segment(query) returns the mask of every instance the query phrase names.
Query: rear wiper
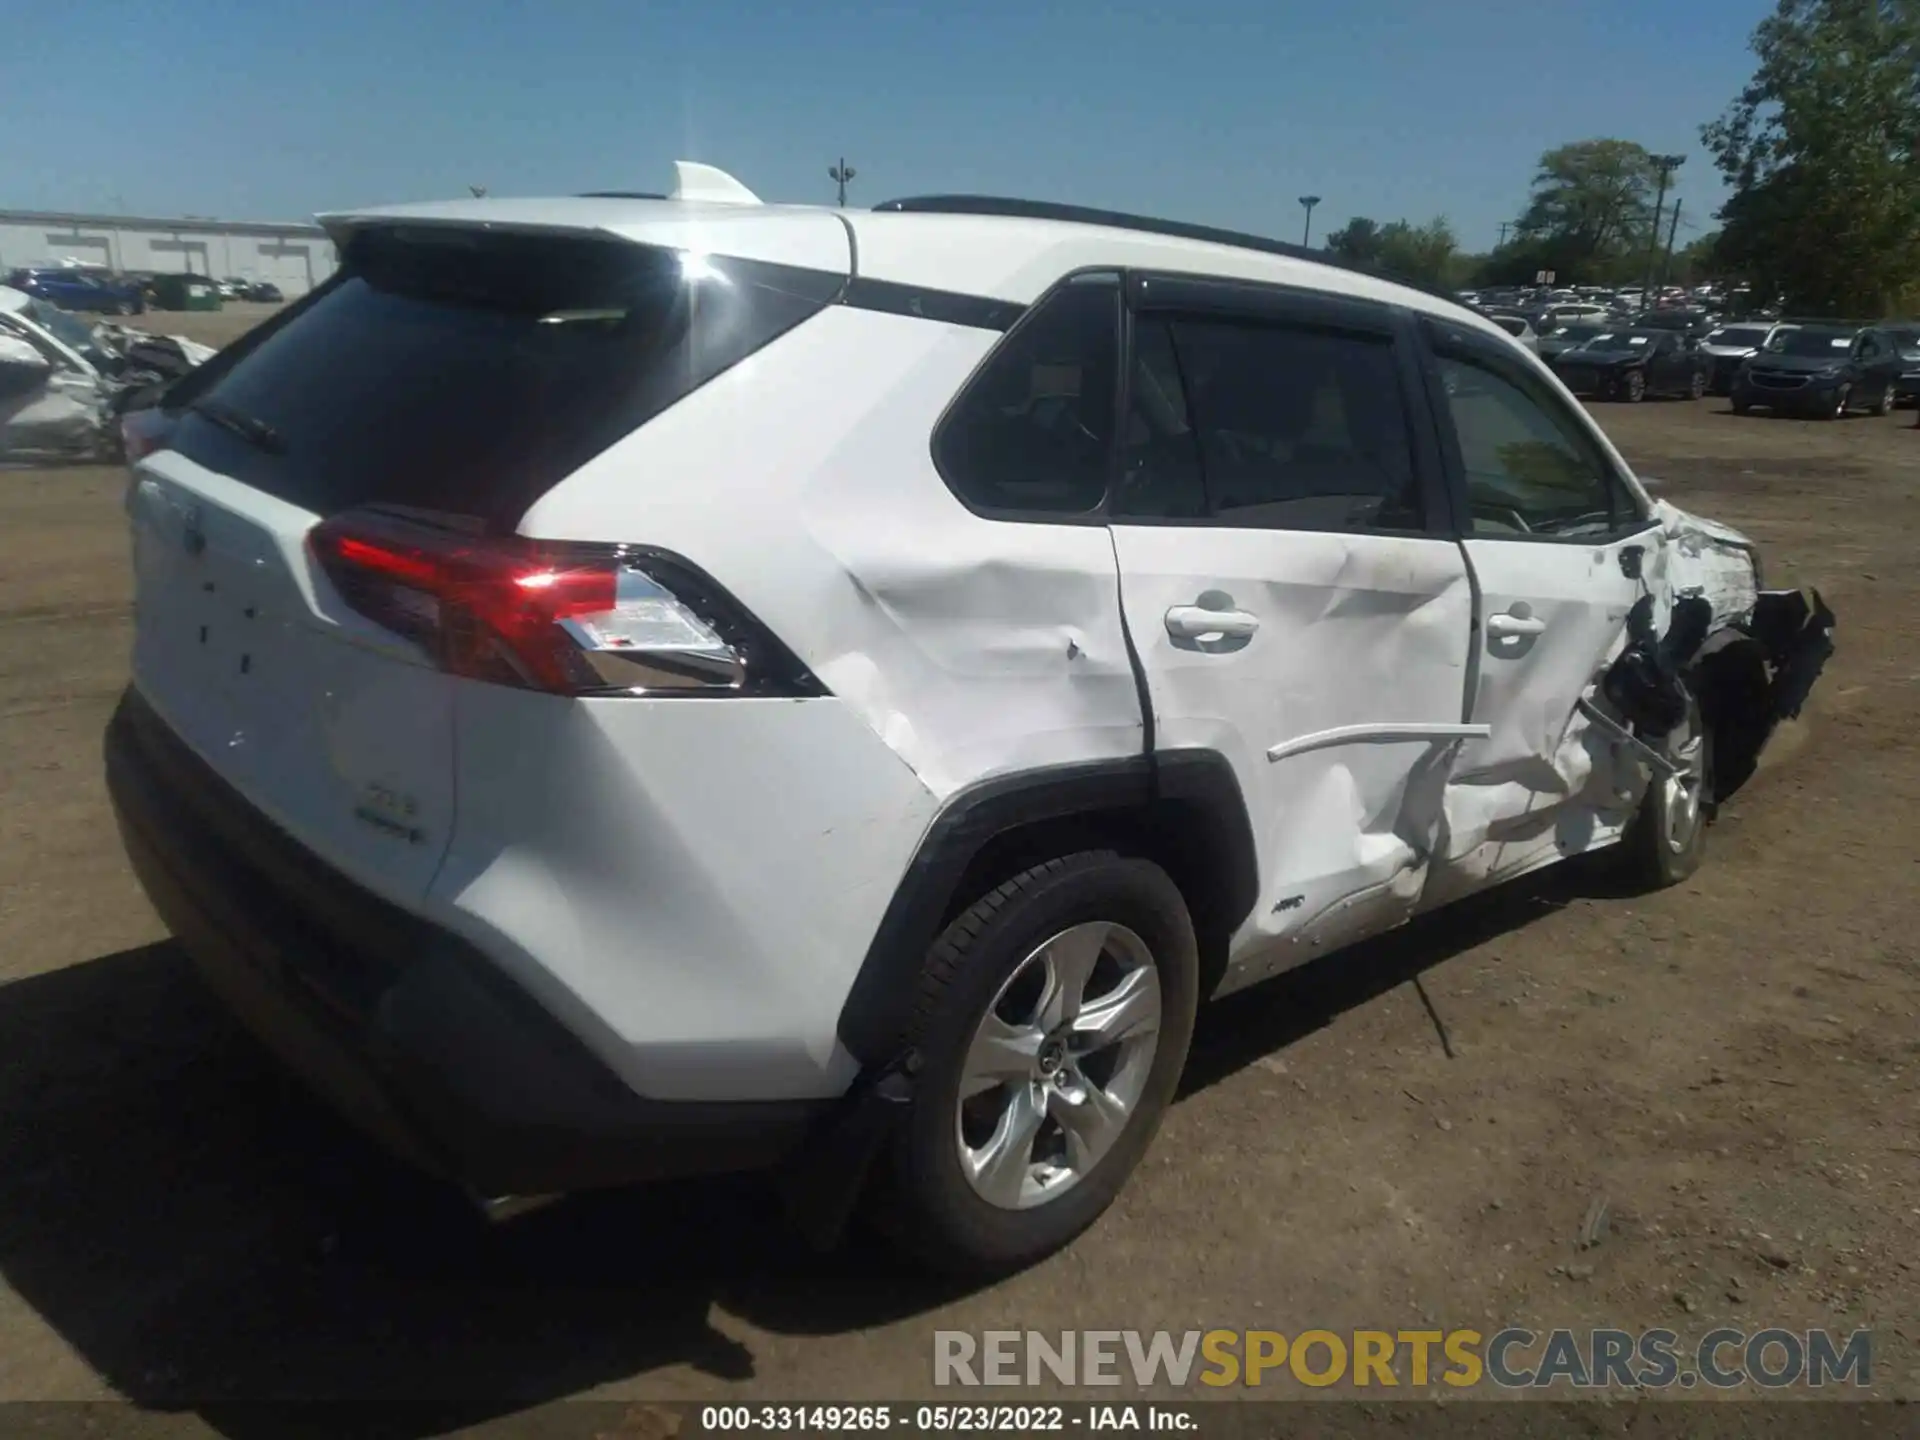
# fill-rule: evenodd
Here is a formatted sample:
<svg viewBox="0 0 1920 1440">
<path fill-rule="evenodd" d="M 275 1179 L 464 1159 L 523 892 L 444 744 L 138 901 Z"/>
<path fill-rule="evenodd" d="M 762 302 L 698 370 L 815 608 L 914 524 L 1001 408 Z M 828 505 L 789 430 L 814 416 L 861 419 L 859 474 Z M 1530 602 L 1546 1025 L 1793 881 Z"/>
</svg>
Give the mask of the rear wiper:
<svg viewBox="0 0 1920 1440">
<path fill-rule="evenodd" d="M 268 453 L 278 455 L 286 452 L 286 440 L 274 427 L 259 419 L 213 399 L 200 399 L 190 403 L 187 408 Z"/>
</svg>

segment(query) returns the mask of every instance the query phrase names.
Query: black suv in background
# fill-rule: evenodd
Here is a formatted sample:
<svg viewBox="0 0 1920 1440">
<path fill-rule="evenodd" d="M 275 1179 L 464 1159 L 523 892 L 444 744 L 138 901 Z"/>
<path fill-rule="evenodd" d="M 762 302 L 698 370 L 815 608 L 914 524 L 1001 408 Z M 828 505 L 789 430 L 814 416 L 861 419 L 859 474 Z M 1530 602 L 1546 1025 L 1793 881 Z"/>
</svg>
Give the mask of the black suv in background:
<svg viewBox="0 0 1920 1440">
<path fill-rule="evenodd" d="M 1606 330 L 1552 358 L 1550 364 L 1567 388 L 1577 395 L 1594 395 L 1633 402 L 1655 395 L 1674 395 L 1697 399 L 1706 392 L 1710 363 L 1682 333 L 1666 329 L 1619 328 Z"/>
<path fill-rule="evenodd" d="M 1791 412 L 1838 419 L 1853 409 L 1864 409 L 1883 416 L 1893 408 L 1904 362 L 1892 334 L 1876 326 L 1807 325 L 1780 332 L 1736 374 L 1731 394 L 1732 410 L 1739 415 L 1761 406 L 1777 413 Z"/>
<path fill-rule="evenodd" d="M 1896 385 L 1896 403 L 1906 404 L 1920 402 L 1920 324 L 1903 323 L 1887 326 L 1885 332 L 1892 341 L 1901 359 L 1901 373 Z"/>
</svg>

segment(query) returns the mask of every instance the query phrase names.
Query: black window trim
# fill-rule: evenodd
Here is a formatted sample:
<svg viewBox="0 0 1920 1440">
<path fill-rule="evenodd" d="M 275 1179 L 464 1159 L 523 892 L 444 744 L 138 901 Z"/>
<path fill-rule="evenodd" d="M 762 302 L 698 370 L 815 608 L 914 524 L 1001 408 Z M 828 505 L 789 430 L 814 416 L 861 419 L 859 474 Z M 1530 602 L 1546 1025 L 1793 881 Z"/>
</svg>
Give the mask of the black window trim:
<svg viewBox="0 0 1920 1440">
<path fill-rule="evenodd" d="M 1391 346 L 1400 385 L 1401 406 L 1415 478 L 1426 523 L 1418 528 L 1293 524 L 1283 525 L 1239 525 L 1215 515 L 1180 517 L 1109 515 L 1123 450 L 1124 427 L 1116 423 L 1114 457 L 1101 513 L 1108 524 L 1127 526 L 1451 540 L 1454 526 L 1453 505 L 1423 381 L 1412 314 L 1403 307 L 1366 298 L 1268 282 L 1158 270 L 1126 272 L 1125 330 L 1116 417 L 1126 417 L 1131 396 L 1133 322 L 1140 315 L 1240 321 L 1251 324 L 1347 331 L 1386 340 Z"/>
<path fill-rule="evenodd" d="M 1418 339 L 1426 390 L 1444 461 L 1454 520 L 1454 537 L 1460 541 L 1493 541 L 1595 547 L 1610 546 L 1658 527 L 1660 522 L 1641 502 L 1632 484 L 1587 427 L 1593 423 L 1585 414 L 1572 411 L 1520 362 L 1468 330 L 1427 316 L 1420 322 Z M 1589 452 L 1630 512 L 1624 523 L 1613 525 L 1604 536 L 1537 533 L 1484 533 L 1473 530 L 1464 463 L 1438 364 L 1441 357 L 1462 352 L 1468 363 L 1481 365 L 1511 383 L 1552 417 L 1556 404 L 1569 417 L 1581 447 Z"/>
</svg>

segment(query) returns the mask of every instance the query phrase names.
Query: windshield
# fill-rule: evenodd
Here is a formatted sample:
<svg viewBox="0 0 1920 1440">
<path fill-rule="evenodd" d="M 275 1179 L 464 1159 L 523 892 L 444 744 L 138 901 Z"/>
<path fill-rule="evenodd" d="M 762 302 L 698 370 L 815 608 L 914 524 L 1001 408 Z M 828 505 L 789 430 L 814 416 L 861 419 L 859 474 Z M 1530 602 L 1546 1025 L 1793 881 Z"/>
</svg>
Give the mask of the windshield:
<svg viewBox="0 0 1920 1440">
<path fill-rule="evenodd" d="M 1524 318 L 1496 315 L 1490 317 L 1494 323 L 1516 337 L 1522 335 L 1528 327 Z"/>
<path fill-rule="evenodd" d="M 1767 345 L 1769 353 L 1794 356 L 1844 358 L 1850 350 L 1854 339 L 1854 332 L 1844 331 L 1802 329 L 1782 333 Z"/>
<path fill-rule="evenodd" d="M 94 345 L 91 327 L 66 312 L 38 300 L 31 300 L 21 309 L 25 317 L 73 349 L 90 354 Z"/>
<path fill-rule="evenodd" d="M 1706 336 L 1706 343 L 1712 345 L 1758 348 L 1765 340 L 1769 331 L 1765 327 L 1728 326 L 1714 330 Z"/>
<path fill-rule="evenodd" d="M 1896 347 L 1903 351 L 1907 351 L 1920 348 L 1920 327 L 1894 327 L 1889 329 L 1888 333 Z"/>
<path fill-rule="evenodd" d="M 1597 351 L 1610 351 L 1642 348 L 1651 344 L 1653 338 L 1647 335 L 1623 330 L 1614 330 L 1596 333 L 1581 348 Z"/>
</svg>

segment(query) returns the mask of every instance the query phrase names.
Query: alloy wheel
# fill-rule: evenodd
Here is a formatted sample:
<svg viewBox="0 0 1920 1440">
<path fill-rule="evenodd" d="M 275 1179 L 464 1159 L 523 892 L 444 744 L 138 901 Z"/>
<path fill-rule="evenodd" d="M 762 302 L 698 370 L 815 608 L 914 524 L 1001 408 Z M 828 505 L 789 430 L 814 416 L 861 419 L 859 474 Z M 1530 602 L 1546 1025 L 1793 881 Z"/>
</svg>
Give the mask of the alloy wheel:
<svg viewBox="0 0 1920 1440">
<path fill-rule="evenodd" d="M 1111 1150 L 1129 1125 L 1151 1072 L 1159 1041 L 1162 1007 L 1159 973 L 1148 945 L 1132 930 L 1114 922 L 1074 924 L 1034 949 L 1009 976 L 977 1025 L 962 1066 L 954 1129 L 962 1171 L 975 1193 L 995 1207 L 1018 1211 L 1049 1202 L 1082 1181 Z"/>
<path fill-rule="evenodd" d="M 1676 773 L 1663 778 L 1662 811 L 1663 839 L 1673 854 L 1684 854 L 1691 845 L 1704 817 L 1704 794 L 1706 777 L 1704 738 L 1690 722 L 1685 729 L 1668 739 L 1668 756 L 1679 768 Z"/>
</svg>

